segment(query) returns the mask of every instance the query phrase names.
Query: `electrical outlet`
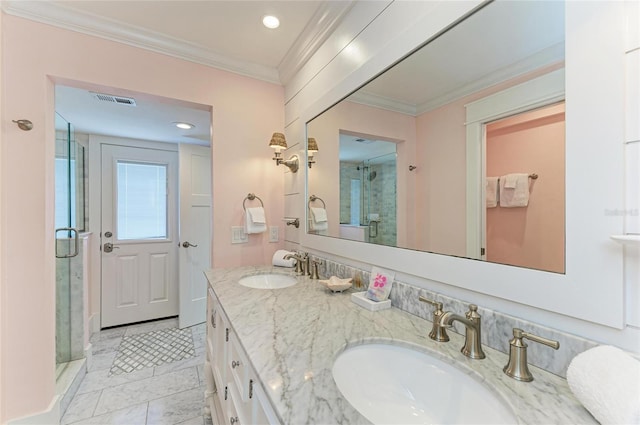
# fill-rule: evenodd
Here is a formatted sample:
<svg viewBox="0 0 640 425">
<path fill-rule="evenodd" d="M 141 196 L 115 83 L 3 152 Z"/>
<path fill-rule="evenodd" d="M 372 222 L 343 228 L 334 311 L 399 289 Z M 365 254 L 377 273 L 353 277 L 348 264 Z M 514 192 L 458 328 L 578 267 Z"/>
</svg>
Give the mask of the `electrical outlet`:
<svg viewBox="0 0 640 425">
<path fill-rule="evenodd" d="M 242 226 L 232 226 L 231 228 L 232 232 L 232 236 L 231 241 L 232 244 L 247 243 L 248 241 L 248 234 L 244 233 L 244 227 Z"/>
<path fill-rule="evenodd" d="M 277 226 L 270 226 L 269 229 L 269 242 L 278 242 L 279 240 L 279 227 Z"/>
</svg>

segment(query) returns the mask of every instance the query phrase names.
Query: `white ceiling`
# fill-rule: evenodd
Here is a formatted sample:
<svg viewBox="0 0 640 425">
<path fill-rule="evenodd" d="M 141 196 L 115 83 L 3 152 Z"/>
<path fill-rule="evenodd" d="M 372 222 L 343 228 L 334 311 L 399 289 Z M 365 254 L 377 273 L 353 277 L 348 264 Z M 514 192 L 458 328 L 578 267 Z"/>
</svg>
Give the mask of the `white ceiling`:
<svg viewBox="0 0 640 425">
<path fill-rule="evenodd" d="M 14 1 L 6 0 L 1 2 L 3 10 L 7 13 L 81 32 L 106 38 L 282 85 L 296 72 L 322 43 L 352 6 L 353 0 L 255 1 L 236 0 L 230 1 L 149 0 L 69 1 Z M 199 106 L 185 105 L 166 99 L 155 99 L 140 93 L 127 93 L 112 89 L 105 94 L 136 97 L 137 103 L 135 107 L 98 102 L 88 90 L 59 86 L 56 89 L 56 109 L 65 119 L 73 124 L 77 132 L 160 141 L 204 144 L 210 140 L 211 113 Z M 262 26 L 262 17 L 268 13 L 281 19 L 279 28 L 271 30 Z M 175 121 L 187 121 L 196 125 L 194 130 L 179 130 L 170 124 Z"/>
</svg>

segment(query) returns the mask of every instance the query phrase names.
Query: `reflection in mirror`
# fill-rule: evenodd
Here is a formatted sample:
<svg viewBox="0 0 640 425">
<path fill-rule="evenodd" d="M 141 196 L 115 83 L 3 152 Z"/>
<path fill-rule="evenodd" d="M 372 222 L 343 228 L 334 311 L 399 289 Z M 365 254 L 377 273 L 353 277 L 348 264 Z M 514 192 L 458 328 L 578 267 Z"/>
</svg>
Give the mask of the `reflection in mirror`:
<svg viewBox="0 0 640 425">
<path fill-rule="evenodd" d="M 396 143 L 380 140 L 367 136 L 355 135 L 340 131 L 340 157 L 340 237 L 360 241 L 391 246 L 396 246 L 397 215 L 396 210 Z"/>
<path fill-rule="evenodd" d="M 491 3 L 307 123 L 307 136 L 322 141 L 321 161 L 308 174 L 308 191 L 326 200 L 327 230 L 310 233 L 564 273 L 564 2 L 500 2 Z M 377 145 L 390 147 L 388 152 L 376 152 Z M 357 157 L 352 146 L 359 147 Z M 538 179 L 527 177 L 537 173 Z"/>
</svg>

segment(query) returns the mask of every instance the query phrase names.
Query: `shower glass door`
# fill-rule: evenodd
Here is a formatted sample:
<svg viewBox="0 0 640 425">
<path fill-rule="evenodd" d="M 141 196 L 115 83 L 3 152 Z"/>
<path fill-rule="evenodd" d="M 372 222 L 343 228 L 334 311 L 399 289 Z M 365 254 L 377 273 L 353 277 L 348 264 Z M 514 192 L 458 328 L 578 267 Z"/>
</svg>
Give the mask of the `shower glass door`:
<svg viewBox="0 0 640 425">
<path fill-rule="evenodd" d="M 72 259 L 78 255 L 79 246 L 78 235 L 78 229 L 84 228 L 84 148 L 76 143 L 73 126 L 56 112 L 55 169 L 55 237 L 56 271 L 56 364 L 58 374 L 62 372 L 66 363 L 78 356 L 72 348 L 72 318 L 71 313 L 74 301 L 71 289 L 71 279 Z"/>
<path fill-rule="evenodd" d="M 396 166 L 396 152 L 368 159 L 360 163 L 358 167 L 361 174 L 360 178 L 361 184 L 361 215 L 360 224 L 368 227 L 367 241 L 376 244 L 396 246 L 397 232 L 396 183 L 397 179 Z"/>
</svg>

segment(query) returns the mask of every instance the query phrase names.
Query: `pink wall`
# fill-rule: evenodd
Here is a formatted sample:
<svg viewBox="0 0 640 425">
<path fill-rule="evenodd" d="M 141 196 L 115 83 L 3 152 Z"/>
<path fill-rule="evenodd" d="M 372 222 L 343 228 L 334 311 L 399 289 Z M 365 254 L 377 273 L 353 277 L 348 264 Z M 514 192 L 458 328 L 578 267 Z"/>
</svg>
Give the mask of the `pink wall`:
<svg viewBox="0 0 640 425">
<path fill-rule="evenodd" d="M 510 173 L 535 173 L 539 175 L 538 179 L 530 181 L 529 206 L 517 208 L 488 208 L 486 219 L 486 244 L 488 261 L 564 273 L 565 223 L 565 129 L 564 104 L 522 114 L 487 125 L 486 156 L 487 176 L 500 176 Z"/>
<path fill-rule="evenodd" d="M 424 113 L 416 117 L 416 162 L 418 166 L 416 177 L 416 210 L 418 219 L 416 223 L 417 249 L 453 255 L 466 256 L 466 126 L 466 104 L 560 68 L 564 65 L 557 64 L 521 76 L 457 100 L 433 110 Z"/>
<path fill-rule="evenodd" d="M 339 226 L 340 218 L 339 204 L 340 200 L 339 133 L 343 131 L 379 137 L 402 142 L 397 144 L 397 217 L 407 217 L 407 220 L 398 220 L 397 246 L 413 248 L 415 244 L 414 234 L 415 222 L 415 172 L 408 172 L 408 166 L 415 158 L 415 118 L 409 115 L 385 110 L 351 102 L 343 101 L 313 120 L 309 126 L 309 137 L 315 137 L 318 143 L 319 151 L 315 157 L 317 163 L 309 172 L 309 193 L 314 194 L 326 201 L 329 218 L 329 235 L 338 236 L 340 232 Z"/>
<path fill-rule="evenodd" d="M 267 263 L 282 244 L 269 244 L 267 235 L 252 236 L 248 244 L 230 245 L 230 226 L 241 224 L 242 201 L 248 192 L 255 192 L 264 200 L 269 222 L 280 224 L 283 213 L 282 167 L 274 167 L 268 142 L 273 131 L 282 131 L 284 124 L 283 87 L 113 42 L 5 15 L 2 19 L 2 143 L 0 147 L 0 264 L 1 275 L 0 422 L 46 410 L 54 398 L 55 320 L 53 228 L 54 81 L 77 81 L 183 100 L 213 106 L 213 263 L 215 267 Z M 20 131 L 11 119 L 28 118 L 36 125 L 31 132 Z"/>
</svg>

